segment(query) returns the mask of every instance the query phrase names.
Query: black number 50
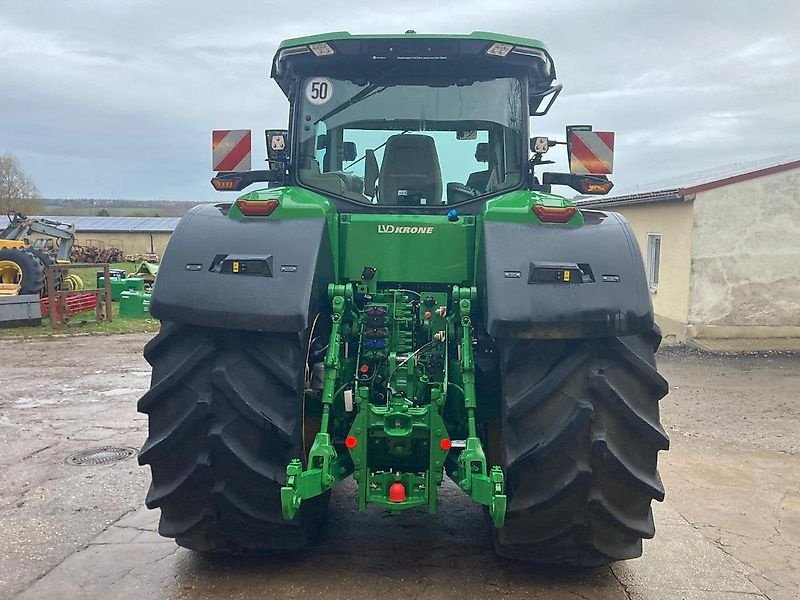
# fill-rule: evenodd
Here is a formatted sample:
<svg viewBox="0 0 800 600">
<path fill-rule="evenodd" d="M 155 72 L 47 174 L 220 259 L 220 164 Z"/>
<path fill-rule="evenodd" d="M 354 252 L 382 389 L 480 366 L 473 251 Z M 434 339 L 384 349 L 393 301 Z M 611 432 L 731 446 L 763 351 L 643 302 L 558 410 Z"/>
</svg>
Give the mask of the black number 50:
<svg viewBox="0 0 800 600">
<path fill-rule="evenodd" d="M 329 90 L 329 86 L 328 82 L 322 81 L 311 82 L 310 98 L 313 100 L 325 100 L 328 98 Z"/>
</svg>

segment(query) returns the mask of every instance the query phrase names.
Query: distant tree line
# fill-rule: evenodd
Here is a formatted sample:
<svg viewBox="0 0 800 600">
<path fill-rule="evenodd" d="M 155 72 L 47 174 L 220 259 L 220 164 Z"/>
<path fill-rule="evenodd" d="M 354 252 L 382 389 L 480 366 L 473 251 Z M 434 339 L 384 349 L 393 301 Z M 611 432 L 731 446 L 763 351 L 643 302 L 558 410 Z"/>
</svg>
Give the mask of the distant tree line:
<svg viewBox="0 0 800 600">
<path fill-rule="evenodd" d="M 82 215 L 113 216 L 181 216 L 198 202 L 184 201 L 133 200 L 94 199 L 87 198 L 75 199 L 43 199 L 33 181 L 22 169 L 17 158 L 9 153 L 0 156 L 0 215 L 6 215 L 17 212 L 27 215 L 41 215 L 45 209 L 51 215 L 78 216 Z"/>
</svg>

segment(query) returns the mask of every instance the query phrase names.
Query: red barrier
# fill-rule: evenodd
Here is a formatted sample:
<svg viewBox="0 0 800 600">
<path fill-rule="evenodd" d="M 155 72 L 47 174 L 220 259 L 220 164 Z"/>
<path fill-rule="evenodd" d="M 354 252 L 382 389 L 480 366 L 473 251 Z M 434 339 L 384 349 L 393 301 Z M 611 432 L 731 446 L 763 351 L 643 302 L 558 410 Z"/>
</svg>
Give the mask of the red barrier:
<svg viewBox="0 0 800 600">
<path fill-rule="evenodd" d="M 78 313 L 90 310 L 95 310 L 96 308 L 100 291 L 91 291 L 67 296 L 57 296 L 55 304 L 57 312 L 63 316 L 70 317 Z M 49 308 L 49 298 L 45 297 L 40 300 L 41 306 L 41 313 L 44 315 L 48 314 Z M 62 307 L 62 300 L 66 297 L 66 310 L 64 311 Z"/>
</svg>

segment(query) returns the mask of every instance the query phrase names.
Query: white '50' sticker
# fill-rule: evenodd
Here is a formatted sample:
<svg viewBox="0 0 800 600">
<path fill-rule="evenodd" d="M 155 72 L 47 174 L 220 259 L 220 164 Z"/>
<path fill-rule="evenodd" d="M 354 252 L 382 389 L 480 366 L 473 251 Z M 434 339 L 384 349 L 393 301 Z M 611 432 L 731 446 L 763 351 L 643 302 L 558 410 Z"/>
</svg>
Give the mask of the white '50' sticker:
<svg viewBox="0 0 800 600">
<path fill-rule="evenodd" d="M 306 85 L 305 92 L 306 98 L 311 104 L 320 105 L 327 103 L 331 98 L 333 94 L 333 85 L 329 79 L 322 77 L 316 77 L 309 80 Z"/>
</svg>

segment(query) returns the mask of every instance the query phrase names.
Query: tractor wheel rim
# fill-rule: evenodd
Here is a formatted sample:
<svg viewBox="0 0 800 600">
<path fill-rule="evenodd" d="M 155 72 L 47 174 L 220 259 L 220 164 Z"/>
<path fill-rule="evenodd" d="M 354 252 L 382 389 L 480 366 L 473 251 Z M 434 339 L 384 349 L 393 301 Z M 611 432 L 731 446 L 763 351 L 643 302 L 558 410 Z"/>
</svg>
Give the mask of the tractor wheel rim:
<svg viewBox="0 0 800 600">
<path fill-rule="evenodd" d="M 22 282 L 23 274 L 22 268 L 15 262 L 10 260 L 0 260 L 0 283 L 7 284 L 19 284 Z"/>
</svg>

